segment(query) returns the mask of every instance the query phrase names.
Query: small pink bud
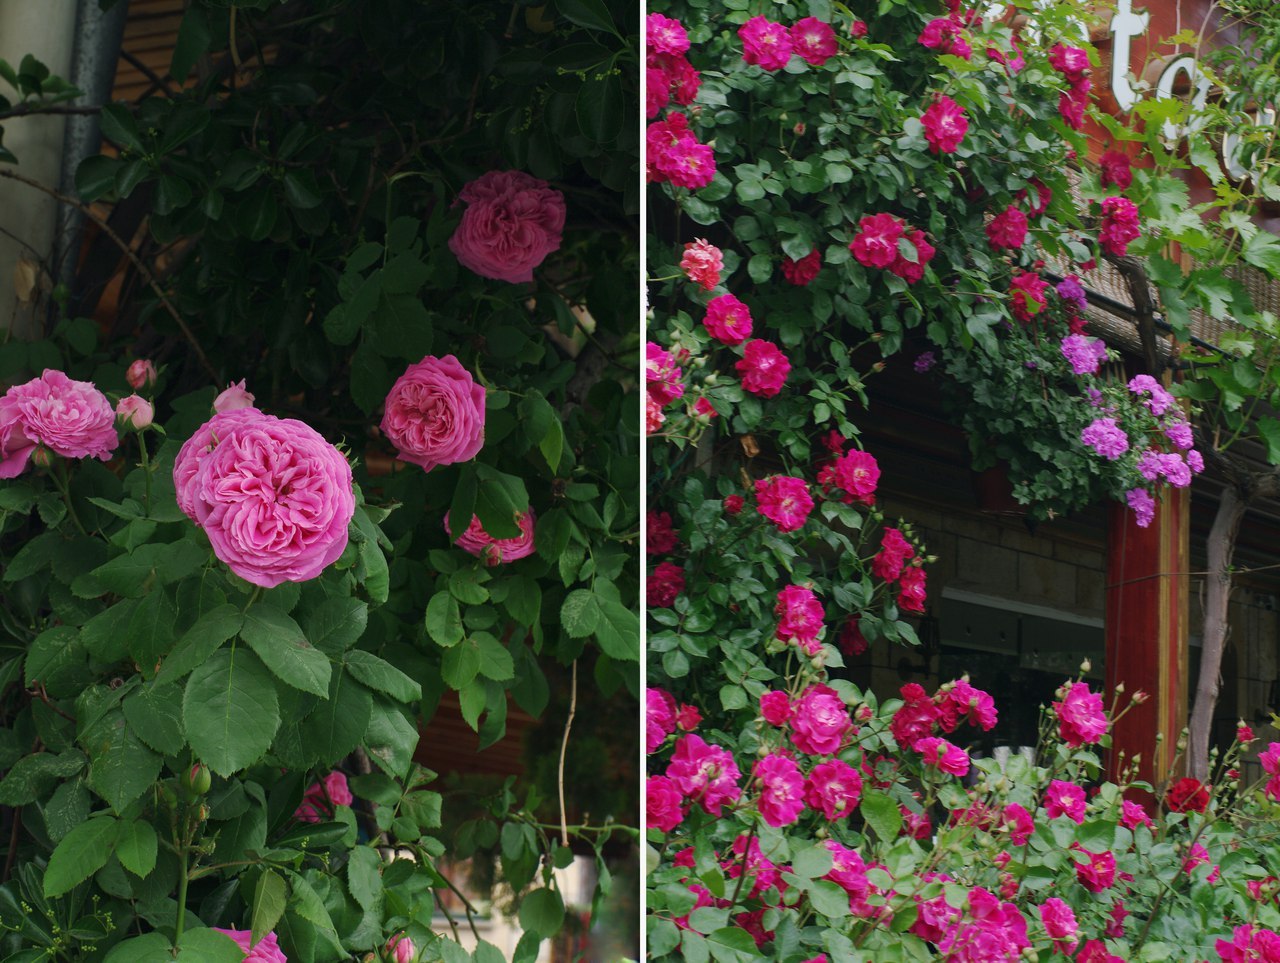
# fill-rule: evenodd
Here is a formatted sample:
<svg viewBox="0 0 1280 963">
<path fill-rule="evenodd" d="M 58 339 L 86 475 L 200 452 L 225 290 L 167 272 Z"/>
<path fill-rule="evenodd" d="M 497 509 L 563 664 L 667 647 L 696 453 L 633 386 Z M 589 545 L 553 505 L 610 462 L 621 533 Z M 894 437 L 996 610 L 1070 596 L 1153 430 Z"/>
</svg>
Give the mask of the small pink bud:
<svg viewBox="0 0 1280 963">
<path fill-rule="evenodd" d="M 850 27 L 850 33 L 853 38 L 860 38 L 866 36 L 868 32 L 868 26 L 863 20 L 855 20 Z"/>
<path fill-rule="evenodd" d="M 154 417 L 154 408 L 150 402 L 138 395 L 134 394 L 121 399 L 118 403 L 116 409 L 116 416 L 123 426 L 138 430 L 145 429 L 151 425 Z"/>
<path fill-rule="evenodd" d="M 31 456 L 31 460 L 37 467 L 47 469 L 53 464 L 54 456 L 53 452 L 43 446 L 37 446 Z"/>
<path fill-rule="evenodd" d="M 252 407 L 256 397 L 245 389 L 245 380 L 241 379 L 238 383 L 233 383 L 214 399 L 213 407 L 215 412 L 220 413 Z"/>
<path fill-rule="evenodd" d="M 1149 699 L 1149 695 L 1140 689 L 1132 698 L 1133 703 L 1141 705 Z"/>
<path fill-rule="evenodd" d="M 796 136 L 803 136 L 807 130 L 807 125 L 803 122 L 797 122 L 794 126 L 793 131 Z"/>
<path fill-rule="evenodd" d="M 129 385 L 136 391 L 154 386 L 157 380 L 157 372 L 153 363 L 146 359 L 137 359 L 131 363 L 126 373 L 126 379 Z"/>
<path fill-rule="evenodd" d="M 416 947 L 412 940 L 405 934 L 401 933 L 391 938 L 387 945 L 388 952 L 392 954 L 395 963 L 412 963 L 417 953 Z"/>
</svg>

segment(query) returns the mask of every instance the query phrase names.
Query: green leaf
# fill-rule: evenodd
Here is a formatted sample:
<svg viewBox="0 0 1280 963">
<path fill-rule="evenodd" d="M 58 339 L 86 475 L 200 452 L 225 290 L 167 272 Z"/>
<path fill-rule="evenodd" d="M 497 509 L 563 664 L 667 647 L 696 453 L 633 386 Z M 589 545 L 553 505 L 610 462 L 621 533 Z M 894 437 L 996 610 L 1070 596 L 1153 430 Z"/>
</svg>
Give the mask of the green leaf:
<svg viewBox="0 0 1280 963">
<path fill-rule="evenodd" d="M 309 746 L 323 764 L 331 764 L 352 752 L 364 737 L 371 719 L 373 698 L 370 691 L 357 683 L 351 673 L 343 665 L 337 667 L 331 677 L 328 693 L 328 701 L 320 703 L 307 721 L 306 731 L 310 741 Z"/>
<path fill-rule="evenodd" d="M 309 642 L 296 622 L 281 610 L 272 606 L 259 604 L 246 613 L 240 635 L 271 671 L 281 680 L 297 689 L 326 698 L 332 669 L 328 657 Z"/>
<path fill-rule="evenodd" d="M 144 880 L 155 868 L 158 852 L 158 838 L 154 827 L 149 823 L 142 820 L 135 820 L 129 823 L 121 823 L 116 842 L 116 854 L 124 868 Z"/>
<path fill-rule="evenodd" d="M 337 959 L 341 956 L 341 945 L 329 913 L 323 901 L 308 880 L 297 873 L 288 872 L 291 890 L 289 908 L 301 918 L 316 927 L 322 937 L 329 941 L 335 949 L 332 958 Z"/>
<path fill-rule="evenodd" d="M 613 21 L 606 4 L 601 0 L 556 0 L 556 9 L 567 19 L 573 23 L 586 28 L 616 33 Z"/>
<path fill-rule="evenodd" d="M 243 950 L 228 936 L 211 928 L 197 928 L 185 931 L 179 943 L 179 953 L 176 963 L 242 963 L 245 957 Z"/>
<path fill-rule="evenodd" d="M 530 502 L 523 480 L 482 463 L 477 463 L 475 467 L 477 482 L 475 510 L 486 533 L 496 539 L 519 537 L 522 533 L 516 517 L 528 511 Z"/>
<path fill-rule="evenodd" d="M 601 608 L 594 593 L 586 589 L 576 589 L 567 595 L 561 607 L 561 623 L 568 635 L 574 638 L 582 638 L 594 632 L 601 618 Z"/>
<path fill-rule="evenodd" d="M 575 103 L 575 112 L 580 130 L 588 138 L 598 144 L 612 144 L 621 131 L 626 113 L 620 75 L 606 72 L 603 76 L 589 76 L 579 89 Z"/>
<path fill-rule="evenodd" d="M 891 797 L 884 793 L 874 790 L 867 790 L 864 794 L 859 808 L 864 820 L 883 841 L 890 842 L 897 838 L 902 820 L 898 806 Z"/>
<path fill-rule="evenodd" d="M 474 639 L 465 639 L 459 644 L 446 650 L 442 659 L 441 672 L 443 680 L 451 689 L 460 690 L 471 683 L 475 678 L 479 671 L 481 661 L 478 646 Z"/>
<path fill-rule="evenodd" d="M 244 200 L 236 213 L 236 224 L 241 234 L 251 241 L 256 242 L 264 240 L 274 228 L 278 215 L 278 204 L 273 190 L 268 186 L 263 186 Z"/>
<path fill-rule="evenodd" d="M 181 692 L 176 684 L 144 686 L 123 699 L 122 709 L 131 729 L 144 743 L 160 753 L 171 756 L 177 756 L 186 744 L 181 715 Z"/>
<path fill-rule="evenodd" d="M 44 796 L 60 781 L 75 776 L 84 768 L 87 759 L 77 750 L 68 750 L 60 754 L 41 752 L 26 756 L 18 760 L 0 782 L 0 805 L 18 807 L 32 803 Z"/>
<path fill-rule="evenodd" d="M 127 106 L 120 102 L 104 105 L 100 112 L 100 120 L 103 135 L 110 140 L 121 147 L 135 151 L 142 152 L 144 148 L 135 119 Z"/>
<path fill-rule="evenodd" d="M 448 591 L 442 591 L 433 596 L 427 606 L 425 617 L 426 630 L 432 639 L 442 646 L 452 647 L 462 640 L 464 631 L 457 601 Z"/>
<path fill-rule="evenodd" d="M 374 698 L 372 705 L 371 717 L 364 737 L 364 744 L 371 759 L 390 775 L 401 777 L 408 769 L 420 737 L 417 726 L 400 707 L 380 698 Z"/>
<path fill-rule="evenodd" d="M 162 763 L 161 757 L 147 746 L 129 726 L 123 711 L 114 709 L 104 715 L 83 735 L 83 745 L 91 761 L 89 785 L 119 813 L 145 792 L 158 777 Z"/>
<path fill-rule="evenodd" d="M 56 693 L 63 682 L 83 664 L 84 654 L 77 629 L 69 626 L 56 626 L 42 632 L 30 643 L 25 662 L 25 682 L 28 689 L 39 684 Z"/>
<path fill-rule="evenodd" d="M 485 632 L 476 632 L 472 639 L 477 645 L 479 657 L 479 674 L 495 681 L 506 681 L 514 678 L 514 665 L 511 654 L 495 637 Z"/>
<path fill-rule="evenodd" d="M 805 848 L 795 853 L 792 862 L 792 870 L 796 875 L 809 879 L 818 878 L 824 876 L 831 871 L 833 864 L 833 856 L 831 851 L 821 844 Z"/>
<path fill-rule="evenodd" d="M 52 852 L 44 877 L 44 895 L 48 898 L 55 898 L 66 893 L 105 865 L 113 850 L 117 835 L 118 822 L 115 817 L 100 815 L 77 827 L 67 834 Z"/>
<path fill-rule="evenodd" d="M 1270 417 L 1265 416 L 1257 418 L 1257 429 L 1259 434 L 1266 446 L 1266 458 L 1268 463 L 1273 465 L 1280 464 L 1280 420 Z"/>
<path fill-rule="evenodd" d="M 251 911 L 251 938 L 254 946 L 274 929 L 285 911 L 287 899 L 287 887 L 284 879 L 272 869 L 266 869 L 262 873 L 255 888 Z"/>
<path fill-rule="evenodd" d="M 190 674 L 183 699 L 183 721 L 190 743 L 197 756 L 219 775 L 228 776 L 258 761 L 268 749 L 280 723 L 276 687 L 262 664 L 252 653 L 233 647 L 216 652 Z"/>
<path fill-rule="evenodd" d="M 761 959 L 761 955 L 751 935 L 743 929 L 735 926 L 719 928 L 707 936 L 707 941 L 712 957 L 720 963 L 748 963 Z"/>
<path fill-rule="evenodd" d="M 850 906 L 848 893 L 835 883 L 827 880 L 816 880 L 807 886 L 810 902 L 818 912 L 833 919 L 840 919 L 850 914 Z"/>
<path fill-rule="evenodd" d="M 383 886 L 381 872 L 383 864 L 381 858 L 376 850 L 368 846 L 359 846 L 351 851 L 347 868 L 348 885 L 353 898 L 365 911 L 374 911 L 381 901 Z"/>
<path fill-rule="evenodd" d="M 197 4 L 192 4 L 187 7 L 179 28 L 169 70 L 170 77 L 180 85 L 184 83 L 189 73 L 200 57 L 208 48 L 212 39 L 205 9 Z"/>
<path fill-rule="evenodd" d="M 116 174 L 120 163 L 119 159 L 103 155 L 92 155 L 81 162 L 76 171 L 75 178 L 76 190 L 87 204 L 103 197 L 114 188 Z"/>
<path fill-rule="evenodd" d="M 564 918 L 564 906 L 562 898 L 556 890 L 545 887 L 534 890 L 522 901 L 519 912 L 519 921 L 523 929 L 534 933 L 543 938 L 553 937 L 561 928 Z"/>
<path fill-rule="evenodd" d="M 44 532 L 29 541 L 15 554 L 6 567 L 1 578 L 6 582 L 13 582 L 21 580 L 51 565 L 55 551 L 61 540 L 55 532 Z"/>
<path fill-rule="evenodd" d="M 169 940 L 163 934 L 152 932 L 139 937 L 128 939 L 115 945 L 106 955 L 103 963 L 172 963 L 173 957 Z"/>
<path fill-rule="evenodd" d="M 173 642 L 177 611 L 167 592 L 162 587 L 156 587 L 142 599 L 133 610 L 125 628 L 130 654 L 145 676 L 154 675 Z"/>
<path fill-rule="evenodd" d="M 366 631 L 368 620 L 368 604 L 358 599 L 350 597 L 328 598 L 302 616 L 306 636 L 316 648 L 332 657 L 336 658 L 356 644 Z"/>
<path fill-rule="evenodd" d="M 449 591 L 459 602 L 470 605 L 479 605 L 489 600 L 489 592 L 481 583 L 488 580 L 489 576 L 485 570 L 473 566 L 454 571 L 448 578 Z"/>
<path fill-rule="evenodd" d="M 388 662 L 373 654 L 357 648 L 346 653 L 345 660 L 348 669 L 355 678 L 370 688 L 388 694 L 402 703 L 412 703 L 421 698 L 422 693 L 420 684 Z"/>
<path fill-rule="evenodd" d="M 638 615 L 616 599 L 601 597 L 596 599 L 600 615 L 594 630 L 598 642 L 603 652 L 612 658 L 625 661 L 638 661 L 640 654 L 640 632 Z"/>
<path fill-rule="evenodd" d="M 237 635 L 243 622 L 243 615 L 236 607 L 229 604 L 222 604 L 206 613 L 187 630 L 167 659 L 163 662 L 155 680 L 157 685 L 176 681 L 204 662 L 228 640 Z"/>
</svg>

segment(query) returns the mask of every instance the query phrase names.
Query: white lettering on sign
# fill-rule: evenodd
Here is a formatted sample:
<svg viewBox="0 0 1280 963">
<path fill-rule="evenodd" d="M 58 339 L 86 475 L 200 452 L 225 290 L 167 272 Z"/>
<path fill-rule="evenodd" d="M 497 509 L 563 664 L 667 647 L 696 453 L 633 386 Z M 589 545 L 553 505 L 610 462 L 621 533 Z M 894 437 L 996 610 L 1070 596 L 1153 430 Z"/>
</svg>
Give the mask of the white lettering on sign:
<svg viewBox="0 0 1280 963">
<path fill-rule="evenodd" d="M 1150 22 L 1150 14 L 1146 12 L 1135 14 L 1132 10 L 1132 0 L 1117 0 L 1117 11 L 1111 22 L 1110 29 L 1113 39 L 1110 85 L 1114 96 L 1122 111 L 1128 111 L 1137 104 L 1139 97 L 1129 80 L 1129 70 L 1131 55 L 1131 39 L 1145 33 Z"/>
<path fill-rule="evenodd" d="M 1183 126 L 1167 121 L 1162 128 L 1162 132 L 1168 139 L 1176 139 L 1199 130 L 1204 124 L 1203 118 L 1199 115 L 1205 107 L 1212 84 L 1210 79 L 1199 66 L 1195 58 L 1190 55 L 1183 55 L 1175 59 L 1165 67 L 1158 79 L 1156 87 L 1156 99 L 1175 99 L 1175 83 L 1179 73 L 1185 73 L 1189 84 L 1196 88 L 1190 100 L 1192 109 L 1188 122 Z"/>
</svg>

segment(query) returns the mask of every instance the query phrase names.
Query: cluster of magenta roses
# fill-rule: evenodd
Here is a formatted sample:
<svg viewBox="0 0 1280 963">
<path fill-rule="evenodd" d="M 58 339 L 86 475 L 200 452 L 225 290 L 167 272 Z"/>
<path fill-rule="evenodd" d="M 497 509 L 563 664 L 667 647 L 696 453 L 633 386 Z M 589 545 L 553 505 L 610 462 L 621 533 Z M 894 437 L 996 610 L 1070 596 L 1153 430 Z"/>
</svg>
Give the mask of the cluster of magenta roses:
<svg viewBox="0 0 1280 963">
<path fill-rule="evenodd" d="M 874 521 L 884 522 L 874 508 L 880 470 L 874 456 L 857 448 L 846 449 L 848 442 L 836 431 L 824 437 L 827 454 L 817 469 L 817 496 L 829 503 L 871 509 Z M 897 587 L 896 607 L 900 612 L 916 614 L 925 612 L 927 555 L 907 537 L 911 531 L 884 525 L 878 548 L 869 561 L 869 571 L 878 581 L 875 591 L 890 594 L 895 583 Z M 754 512 L 735 523 L 744 535 L 762 518 L 779 535 L 803 535 L 815 506 L 814 487 L 802 476 L 776 474 L 753 481 Z M 778 652 L 792 646 L 809 658 L 821 661 L 827 613 L 810 585 L 791 584 L 778 591 L 772 644 Z M 651 609 L 671 607 L 686 589 L 685 568 L 670 559 L 657 562 L 646 581 L 647 603 Z M 647 553 L 651 556 L 668 556 L 681 550 L 681 538 L 668 511 L 650 511 L 647 517 Z M 840 650 L 851 657 L 864 653 L 869 643 L 860 626 L 861 616 L 855 613 L 844 619 L 837 637 Z M 721 505 L 725 517 L 737 520 L 748 504 L 742 494 L 725 495 Z M 865 539 L 874 527 L 859 523 L 859 537 Z"/>
<path fill-rule="evenodd" d="M 900 698 L 879 705 L 846 681 L 826 679 L 822 670 L 803 669 L 775 689 L 759 683 L 755 717 L 740 729 L 723 717 L 708 726 L 698 711 L 657 686 L 647 691 L 648 827 L 660 861 L 649 935 L 654 958 L 697 956 L 704 941 L 737 945 L 734 929 L 765 957 L 819 963 L 837 959 L 942 959 L 956 963 L 991 963 L 1048 957 L 1094 963 L 1153 958 L 1200 960 L 1200 956 L 1161 956 L 1168 944 L 1152 946 L 1153 956 L 1137 955 L 1161 911 L 1176 916 L 1176 895 L 1214 884 L 1229 850 L 1206 832 L 1235 796 L 1256 806 L 1259 793 L 1238 786 L 1237 758 L 1255 737 L 1245 725 L 1222 767 L 1223 793 L 1186 778 L 1173 784 L 1160 799 L 1110 783 L 1097 785 L 1094 748 L 1104 744 L 1116 714 L 1083 680 L 1066 681 L 1045 713 L 1038 767 L 973 758 L 963 746 L 963 728 L 989 731 L 998 723 L 994 699 L 962 677 L 929 694 L 918 684 L 903 685 Z M 1198 940 L 1214 946 L 1221 961 L 1274 960 L 1280 941 L 1275 879 L 1260 872 Z M 1280 800 L 1280 742 L 1259 757 L 1268 775 L 1265 798 Z M 1164 851 L 1174 873 L 1161 887 L 1143 887 L 1149 856 Z"/>
</svg>

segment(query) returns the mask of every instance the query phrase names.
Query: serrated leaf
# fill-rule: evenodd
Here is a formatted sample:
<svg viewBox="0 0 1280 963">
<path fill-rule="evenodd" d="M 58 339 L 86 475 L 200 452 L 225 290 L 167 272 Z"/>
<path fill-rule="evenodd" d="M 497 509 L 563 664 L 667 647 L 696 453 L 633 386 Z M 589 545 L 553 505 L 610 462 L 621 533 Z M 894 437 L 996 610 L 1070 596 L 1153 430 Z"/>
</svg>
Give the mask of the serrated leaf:
<svg viewBox="0 0 1280 963">
<path fill-rule="evenodd" d="M 302 691 L 326 698 L 332 670 L 328 657 L 309 642 L 296 622 L 281 610 L 272 606 L 259 604 L 246 613 L 240 635 L 278 679 Z"/>
<path fill-rule="evenodd" d="M 564 920 L 564 905 L 560 894 L 554 889 L 544 887 L 531 891 L 520 904 L 519 919 L 522 928 L 543 938 L 553 937 L 560 929 Z"/>
<path fill-rule="evenodd" d="M 866 822 L 881 839 L 887 842 L 895 840 L 901 827 L 902 818 L 897 803 L 887 794 L 874 790 L 866 790 L 859 806 L 861 814 Z"/>
<path fill-rule="evenodd" d="M 242 613 L 235 607 L 229 604 L 222 604 L 206 613 L 186 631 L 162 666 L 156 677 L 156 684 L 163 684 L 176 681 L 204 662 L 220 647 L 239 632 L 243 619 Z"/>
<path fill-rule="evenodd" d="M 379 906 L 383 889 L 381 871 L 383 863 L 377 851 L 367 846 L 360 846 L 351 851 L 348 863 L 347 872 L 348 885 L 353 898 L 365 911 L 373 911 Z"/>
<path fill-rule="evenodd" d="M 90 759 L 90 786 L 119 813 L 145 792 L 159 776 L 163 759 L 145 744 L 131 728 L 122 710 L 112 709 L 96 722 L 83 736 L 83 745 Z"/>
<path fill-rule="evenodd" d="M 266 869 L 260 876 L 256 885 L 251 910 L 251 938 L 254 946 L 272 931 L 283 915 L 287 901 L 287 887 L 284 879 L 272 869 Z"/>
<path fill-rule="evenodd" d="M 357 643 L 366 630 L 368 621 L 368 604 L 358 599 L 349 597 L 328 598 L 304 615 L 303 620 L 306 636 L 317 649 L 335 658 Z"/>
<path fill-rule="evenodd" d="M 616 599 L 599 597 L 597 603 L 600 613 L 594 632 L 602 650 L 612 658 L 625 661 L 638 661 L 640 654 L 640 645 L 639 616 Z"/>
<path fill-rule="evenodd" d="M 143 742 L 153 749 L 166 755 L 176 756 L 187 743 L 182 726 L 181 705 L 182 692 L 177 685 L 146 685 L 126 697 L 122 703 L 123 713 L 131 728 Z"/>
<path fill-rule="evenodd" d="M 46 752 L 36 753 L 19 759 L 0 782 L 0 805 L 17 807 L 33 803 L 50 791 L 61 780 L 69 779 L 77 774 L 85 767 L 86 757 L 77 750 L 69 750 L 57 755 Z"/>
<path fill-rule="evenodd" d="M 372 693 L 358 683 L 344 665 L 338 665 L 333 671 L 328 690 L 328 700 L 319 704 L 307 720 L 306 730 L 311 748 L 322 763 L 332 764 L 351 752 L 360 744 L 369 726 L 373 702 Z"/>
<path fill-rule="evenodd" d="M 116 854 L 124 868 L 138 877 L 145 879 L 155 868 L 158 852 L 158 838 L 154 827 L 149 823 L 142 820 L 135 820 L 128 823 L 121 823 L 116 841 Z"/>
<path fill-rule="evenodd" d="M 428 603 L 425 615 L 426 630 L 433 640 L 445 647 L 455 646 L 465 636 L 457 600 L 447 591 L 436 593 Z"/>
<path fill-rule="evenodd" d="M 77 827 L 67 834 L 52 852 L 43 880 L 44 895 L 48 898 L 55 898 L 68 892 L 104 866 L 112 853 L 116 838 L 118 822 L 115 817 L 100 815 Z"/>
<path fill-rule="evenodd" d="M 510 653 L 496 638 L 486 632 L 478 632 L 472 637 L 478 649 L 479 661 L 478 674 L 495 681 L 505 681 L 514 678 L 514 664 Z"/>
<path fill-rule="evenodd" d="M 569 637 L 582 638 L 594 632 L 601 618 L 601 608 L 594 593 L 586 589 L 575 589 L 566 596 L 561 608 L 561 623 Z"/>
<path fill-rule="evenodd" d="M 234 647 L 214 652 L 207 661 L 192 672 L 186 686 L 183 702 L 183 720 L 190 744 L 198 757 L 219 775 L 228 776 L 258 761 L 269 747 L 280 722 L 276 688 L 265 667 L 251 652 Z"/>
<path fill-rule="evenodd" d="M 375 655 L 363 650 L 355 649 L 345 654 L 345 661 L 349 670 L 355 678 L 370 688 L 390 695 L 401 702 L 411 703 L 421 698 L 422 691 L 420 685 L 399 669 Z"/>
</svg>

